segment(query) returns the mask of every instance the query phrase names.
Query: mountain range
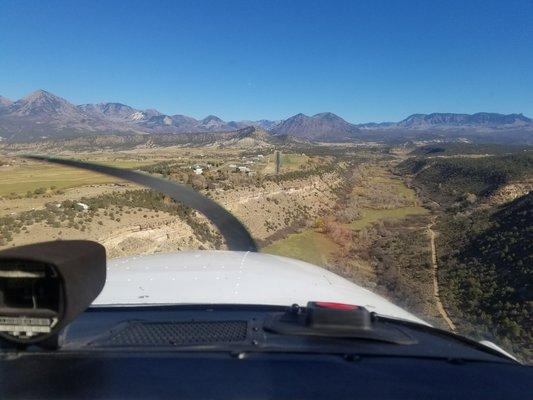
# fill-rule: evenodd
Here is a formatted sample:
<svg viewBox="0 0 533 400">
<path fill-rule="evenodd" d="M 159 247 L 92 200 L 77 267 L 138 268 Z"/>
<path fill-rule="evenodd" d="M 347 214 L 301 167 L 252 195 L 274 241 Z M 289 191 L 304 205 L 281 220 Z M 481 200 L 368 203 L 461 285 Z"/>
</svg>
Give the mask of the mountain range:
<svg viewBox="0 0 533 400">
<path fill-rule="evenodd" d="M 0 95 L 0 137 L 14 141 L 51 137 L 62 137 L 75 136 L 89 133 L 96 134 L 176 134 L 238 131 L 251 126 L 267 132 L 271 136 L 286 135 L 306 140 L 321 141 L 348 141 L 371 137 L 377 134 L 394 134 L 410 132 L 452 133 L 465 135 L 472 134 L 502 132 L 519 132 L 527 137 L 533 133 L 533 121 L 521 114 L 476 113 L 472 114 L 439 113 L 425 114 L 414 114 L 399 122 L 353 124 L 330 112 L 325 112 L 310 116 L 300 113 L 284 120 L 234 121 L 227 122 L 213 115 L 198 119 L 179 114 L 167 115 L 153 109 L 140 110 L 121 103 L 104 103 L 75 105 L 60 97 L 43 90 L 38 90 L 14 102 Z"/>
<path fill-rule="evenodd" d="M 397 126 L 422 129 L 437 126 L 441 126 L 449 128 L 454 127 L 476 126 L 477 127 L 493 127 L 504 126 L 508 127 L 512 126 L 517 127 L 526 126 L 531 124 L 532 120 L 521 114 L 503 114 L 480 112 L 481 113 L 469 114 L 437 113 L 429 114 L 414 114 L 397 124 Z"/>
</svg>

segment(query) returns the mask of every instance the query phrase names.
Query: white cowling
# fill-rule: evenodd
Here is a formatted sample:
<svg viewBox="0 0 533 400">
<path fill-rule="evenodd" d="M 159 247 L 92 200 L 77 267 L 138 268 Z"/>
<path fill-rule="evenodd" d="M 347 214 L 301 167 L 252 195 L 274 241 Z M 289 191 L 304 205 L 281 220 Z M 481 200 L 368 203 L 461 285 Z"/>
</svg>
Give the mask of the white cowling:
<svg viewBox="0 0 533 400">
<path fill-rule="evenodd" d="M 195 251 L 137 256 L 112 260 L 108 264 L 106 285 L 92 306 L 111 305 L 203 304 L 237 304 L 288 305 L 295 304 L 304 305 L 309 301 L 326 301 L 360 305 L 381 315 L 428 324 L 420 319 L 376 294 L 324 269 L 302 261 L 262 253 L 223 251 Z"/>
</svg>

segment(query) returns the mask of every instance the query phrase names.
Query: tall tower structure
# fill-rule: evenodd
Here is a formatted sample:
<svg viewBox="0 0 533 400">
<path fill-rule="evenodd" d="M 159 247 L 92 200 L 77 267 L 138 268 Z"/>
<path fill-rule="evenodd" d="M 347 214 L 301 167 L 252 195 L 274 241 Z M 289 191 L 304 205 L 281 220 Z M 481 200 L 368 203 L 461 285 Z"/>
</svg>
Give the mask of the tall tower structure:
<svg viewBox="0 0 533 400">
<path fill-rule="evenodd" d="M 278 150 L 276 150 L 275 153 L 275 161 L 276 165 L 275 172 L 276 170 L 276 175 L 279 175 L 281 166 L 281 152 Z"/>
</svg>

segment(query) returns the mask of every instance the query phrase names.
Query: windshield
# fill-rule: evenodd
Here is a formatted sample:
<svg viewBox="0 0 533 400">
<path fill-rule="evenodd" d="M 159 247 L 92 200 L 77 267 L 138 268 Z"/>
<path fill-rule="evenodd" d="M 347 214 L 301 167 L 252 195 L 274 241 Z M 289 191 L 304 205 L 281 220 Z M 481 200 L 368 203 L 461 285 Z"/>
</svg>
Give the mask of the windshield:
<svg viewBox="0 0 533 400">
<path fill-rule="evenodd" d="M 533 40 L 530 26 L 531 4 L 450 6 L 430 4 L 295 2 L 289 4 L 234 2 L 197 2 L 186 5 L 135 2 L 131 4 L 77 3 L 74 11 L 59 4 L 41 5 L 7 1 L 0 16 L 0 249 L 49 240 L 88 239 L 103 243 L 108 254 L 108 285 L 135 280 L 135 290 L 104 292 L 105 304 L 149 303 L 143 284 L 157 277 L 165 282 L 155 297 L 158 303 L 190 302 L 286 304 L 290 301 L 350 301 L 350 293 L 371 293 L 382 297 L 365 297 L 365 306 L 386 309 L 389 315 L 423 322 L 480 340 L 489 340 L 531 362 L 532 333 L 529 321 L 531 303 L 533 187 L 532 55 L 524 51 Z M 61 157 L 134 171 L 191 187 L 233 214 L 253 238 L 260 253 L 287 257 L 299 262 L 259 256 L 219 255 L 208 250 L 228 250 L 227 239 L 205 215 L 165 194 L 123 179 L 91 171 L 23 157 L 28 154 Z M 173 280 L 185 275 L 187 269 L 195 271 L 178 299 Z M 255 271 L 240 280 L 243 270 Z M 322 292 L 309 290 L 330 286 Z"/>
</svg>

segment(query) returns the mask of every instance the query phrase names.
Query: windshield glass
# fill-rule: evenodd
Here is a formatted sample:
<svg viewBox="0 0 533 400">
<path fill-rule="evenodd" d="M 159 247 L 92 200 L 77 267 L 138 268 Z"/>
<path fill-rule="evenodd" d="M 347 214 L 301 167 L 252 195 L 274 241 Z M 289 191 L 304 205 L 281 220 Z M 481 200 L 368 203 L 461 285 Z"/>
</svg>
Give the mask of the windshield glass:
<svg viewBox="0 0 533 400">
<path fill-rule="evenodd" d="M 76 3 L 74 11 L 57 4 L 43 5 L 7 1 L 0 16 L 0 249 L 49 240 L 88 239 L 104 244 L 109 258 L 107 304 L 195 302 L 286 304 L 293 302 L 363 299 L 367 307 L 495 343 L 531 362 L 532 333 L 530 324 L 532 256 L 533 164 L 532 55 L 524 51 L 533 41 L 530 25 L 531 4 L 459 6 L 357 2 L 292 2 L 288 4 L 249 2 L 199 2 L 183 5 L 137 2 L 133 5 Z M 187 253 L 182 251 L 229 250 L 225 238 L 205 215 L 165 194 L 117 177 L 22 157 L 27 154 L 55 156 L 135 171 L 191 187 L 235 215 L 255 241 L 260 253 L 288 257 L 325 269 L 327 273 L 302 263 L 268 257 Z M 157 277 L 164 282 L 155 295 L 143 294 L 143 284 Z M 178 292 L 173 289 L 188 271 L 195 271 Z M 116 290 L 114 285 L 133 280 L 136 288 Z M 362 295 L 361 287 L 381 297 Z M 164 258 L 139 257 L 164 253 Z"/>
</svg>

